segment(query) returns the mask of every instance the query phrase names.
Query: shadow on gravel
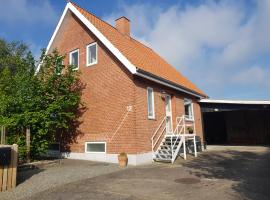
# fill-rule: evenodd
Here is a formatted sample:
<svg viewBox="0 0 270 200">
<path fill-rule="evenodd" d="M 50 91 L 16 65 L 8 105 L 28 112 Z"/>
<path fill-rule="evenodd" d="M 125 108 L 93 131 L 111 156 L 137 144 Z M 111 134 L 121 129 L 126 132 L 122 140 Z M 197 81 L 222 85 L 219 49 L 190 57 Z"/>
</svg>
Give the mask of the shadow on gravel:
<svg viewBox="0 0 270 200">
<path fill-rule="evenodd" d="M 39 167 L 33 167 L 35 168 L 22 169 L 18 169 L 17 180 L 17 185 L 18 185 L 22 183 L 31 178 L 31 177 L 44 171 L 46 169 L 37 168 Z"/>
<path fill-rule="evenodd" d="M 199 156 L 198 159 L 182 164 L 190 169 L 190 173 L 197 176 L 197 177 L 213 179 L 225 179 L 237 182 L 234 184 L 232 189 L 243 197 L 243 199 L 252 200 L 259 200 L 270 199 L 270 149 L 265 153 L 259 153 L 244 151 L 246 152 L 234 151 L 212 152 L 208 152 Z"/>
</svg>

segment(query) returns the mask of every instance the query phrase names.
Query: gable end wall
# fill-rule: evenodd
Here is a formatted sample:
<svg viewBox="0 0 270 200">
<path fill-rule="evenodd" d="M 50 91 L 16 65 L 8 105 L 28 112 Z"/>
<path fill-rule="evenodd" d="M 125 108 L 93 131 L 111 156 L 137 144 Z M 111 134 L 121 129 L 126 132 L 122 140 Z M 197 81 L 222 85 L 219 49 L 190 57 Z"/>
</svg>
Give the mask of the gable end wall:
<svg viewBox="0 0 270 200">
<path fill-rule="evenodd" d="M 107 141 L 107 153 L 116 153 L 120 152 L 135 153 L 137 152 L 136 146 L 134 120 L 134 110 L 128 114 L 123 124 L 115 134 L 115 132 L 118 128 L 127 111 L 127 106 L 133 105 L 135 87 L 132 75 L 127 70 L 104 46 L 73 14 L 61 29 L 62 29 L 61 34 L 53 44 L 62 54 L 66 54 L 65 64 L 68 64 L 69 60 L 69 52 L 79 48 L 79 66 L 81 73 L 80 78 L 85 87 L 82 94 L 82 101 L 86 106 L 86 110 L 80 118 L 80 123 L 79 130 L 81 133 L 70 147 L 70 152 L 84 153 L 85 149 L 85 142 L 98 141 Z M 98 47 L 98 64 L 87 67 L 86 64 L 86 45 L 97 41 Z"/>
<path fill-rule="evenodd" d="M 194 105 L 194 109 L 197 134 L 202 137 L 201 112 L 196 99 L 186 94 L 166 87 L 130 74 L 130 73 L 82 23 L 73 15 L 71 15 L 60 31 L 61 35 L 56 37 L 57 39 L 53 44 L 62 54 L 66 54 L 65 64 L 68 64 L 69 56 L 69 52 L 79 48 L 79 57 L 81 76 L 81 80 L 85 85 L 82 96 L 82 100 L 85 104 L 87 108 L 86 112 L 80 117 L 80 124 L 79 129 L 81 133 L 70 147 L 70 152 L 84 153 L 85 149 L 85 142 L 98 141 L 107 141 L 107 153 L 112 154 L 123 152 L 131 154 L 146 153 L 151 151 L 151 137 L 162 119 L 165 115 L 165 103 L 160 96 L 162 90 L 172 95 L 172 104 L 173 124 L 175 128 L 175 118 L 184 114 L 184 98 L 192 98 Z M 98 64 L 88 67 L 86 65 L 86 46 L 93 42 L 98 42 Z M 151 120 L 147 118 L 147 87 L 154 87 L 155 108 L 156 120 Z M 115 132 L 127 111 L 127 106 L 132 106 L 132 113 L 131 111 L 116 134 Z"/>
</svg>

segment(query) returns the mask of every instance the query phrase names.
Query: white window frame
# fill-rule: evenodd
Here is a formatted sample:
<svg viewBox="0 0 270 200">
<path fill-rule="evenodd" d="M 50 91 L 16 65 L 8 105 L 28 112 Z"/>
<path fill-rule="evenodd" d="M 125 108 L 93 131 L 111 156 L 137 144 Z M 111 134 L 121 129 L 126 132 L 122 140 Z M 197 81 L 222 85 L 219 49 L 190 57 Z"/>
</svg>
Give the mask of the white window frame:
<svg viewBox="0 0 270 200">
<path fill-rule="evenodd" d="M 86 47 L 86 66 L 88 67 L 94 65 L 98 63 L 98 47 L 97 42 L 95 42 L 88 44 Z M 93 46 L 96 45 L 96 61 L 92 63 L 89 63 L 89 55 L 88 57 L 89 53 L 89 47 Z"/>
<path fill-rule="evenodd" d="M 79 68 L 79 62 L 80 64 L 79 60 L 80 62 L 79 56 L 80 58 L 79 53 L 79 49 L 76 49 L 72 51 L 69 53 L 69 64 L 71 65 L 72 58 L 71 60 L 72 56 L 70 56 L 74 53 L 78 52 L 78 64 L 77 68 L 72 69 L 74 70 L 78 70 Z"/>
<path fill-rule="evenodd" d="M 100 154 L 105 154 L 107 151 L 107 146 L 106 142 L 85 142 L 85 153 L 93 154 L 97 154 L 95 153 Z M 91 152 L 87 151 L 87 145 L 90 144 L 105 144 L 105 151 L 103 152 Z"/>
<path fill-rule="evenodd" d="M 155 104 L 154 101 L 155 103 L 154 98 L 154 92 L 153 88 L 149 87 L 147 87 L 147 105 L 148 119 L 155 119 Z M 149 97 L 148 93 L 150 89 L 152 92 L 152 103 L 151 101 L 153 110 L 153 115 L 151 115 L 153 116 L 149 115 L 149 110 L 148 106 L 149 100 L 148 95 Z"/>
<path fill-rule="evenodd" d="M 189 99 L 185 98 L 184 101 L 184 111 L 185 119 L 189 121 L 194 121 L 194 116 L 193 103 L 191 99 Z M 187 116 L 185 112 L 185 107 L 187 103 L 190 104 L 191 108 L 191 117 Z"/>
</svg>

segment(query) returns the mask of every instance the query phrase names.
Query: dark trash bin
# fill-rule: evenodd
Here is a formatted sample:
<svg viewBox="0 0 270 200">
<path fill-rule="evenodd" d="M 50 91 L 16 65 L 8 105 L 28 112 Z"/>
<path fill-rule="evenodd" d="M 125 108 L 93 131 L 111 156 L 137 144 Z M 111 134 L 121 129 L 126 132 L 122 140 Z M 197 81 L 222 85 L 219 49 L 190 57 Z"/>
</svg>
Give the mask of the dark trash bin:
<svg viewBox="0 0 270 200">
<path fill-rule="evenodd" d="M 0 166 L 6 166 L 10 164 L 11 160 L 11 148 L 9 147 L 1 147 L 0 150 Z"/>
</svg>

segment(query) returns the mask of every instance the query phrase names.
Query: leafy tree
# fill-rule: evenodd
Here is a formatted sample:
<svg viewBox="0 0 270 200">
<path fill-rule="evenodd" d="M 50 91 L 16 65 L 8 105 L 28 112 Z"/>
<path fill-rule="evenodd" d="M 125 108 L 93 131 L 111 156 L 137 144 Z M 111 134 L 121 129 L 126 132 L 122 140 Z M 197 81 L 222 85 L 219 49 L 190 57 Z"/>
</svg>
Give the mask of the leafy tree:
<svg viewBox="0 0 270 200">
<path fill-rule="evenodd" d="M 35 157 L 44 152 L 50 143 L 63 138 L 72 138 L 76 133 L 77 116 L 79 112 L 81 91 L 83 86 L 80 81 L 78 72 L 73 70 L 72 66 L 61 65 L 64 57 L 55 50 L 50 54 L 45 55 L 43 50 L 41 59 L 42 63 L 39 72 L 36 72 L 35 62 L 33 57 L 27 46 L 21 43 L 15 42 L 8 43 L 4 40 L 0 40 L 0 125 L 8 126 L 8 143 L 18 143 L 20 148 L 21 157 L 25 157 L 25 132 L 26 128 L 30 128 L 31 132 L 31 156 Z"/>
</svg>

